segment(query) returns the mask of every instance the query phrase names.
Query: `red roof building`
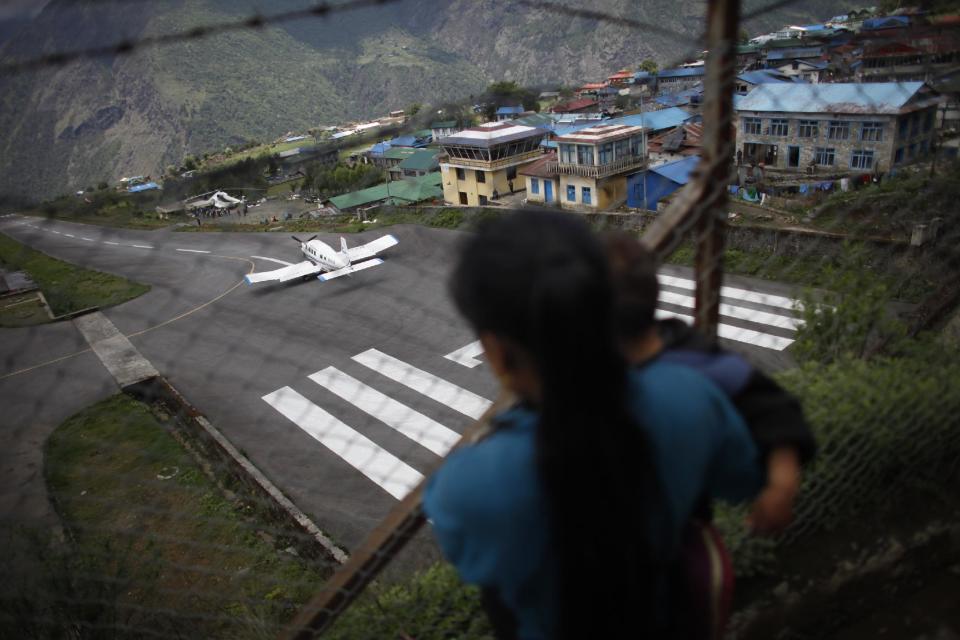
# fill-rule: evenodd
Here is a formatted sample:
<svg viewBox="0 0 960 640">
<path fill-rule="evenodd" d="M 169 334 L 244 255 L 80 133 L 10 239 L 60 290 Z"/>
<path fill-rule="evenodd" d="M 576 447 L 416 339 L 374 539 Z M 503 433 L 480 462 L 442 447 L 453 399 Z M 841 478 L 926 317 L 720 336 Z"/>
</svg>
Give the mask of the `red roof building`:
<svg viewBox="0 0 960 640">
<path fill-rule="evenodd" d="M 595 100 L 586 98 L 582 98 L 555 105 L 549 109 L 551 113 L 581 113 L 595 111 L 599 110 L 599 103 Z"/>
</svg>

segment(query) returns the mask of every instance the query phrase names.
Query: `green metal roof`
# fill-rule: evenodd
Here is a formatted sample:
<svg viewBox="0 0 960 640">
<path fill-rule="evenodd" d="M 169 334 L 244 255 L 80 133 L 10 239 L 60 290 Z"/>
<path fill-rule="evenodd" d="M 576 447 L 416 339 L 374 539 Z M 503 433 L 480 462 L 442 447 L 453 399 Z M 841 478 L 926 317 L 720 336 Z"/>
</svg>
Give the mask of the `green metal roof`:
<svg viewBox="0 0 960 640">
<path fill-rule="evenodd" d="M 439 165 L 438 158 L 438 150 L 419 150 L 401 162 L 398 166 L 401 169 L 408 169 L 418 171 L 431 171 L 437 169 Z"/>
<path fill-rule="evenodd" d="M 331 203 L 342 211 L 387 200 L 395 204 L 405 204 L 443 198 L 443 191 L 441 185 L 442 177 L 439 172 L 433 172 L 420 177 L 412 178 L 406 178 L 334 197 L 330 199 Z"/>
<path fill-rule="evenodd" d="M 422 130 L 415 131 L 412 135 L 418 138 L 427 138 L 432 137 L 432 129 L 424 129 Z"/>
<path fill-rule="evenodd" d="M 392 147 L 384 152 L 382 157 L 389 159 L 400 160 L 404 160 L 418 151 L 418 149 L 411 147 Z"/>
</svg>

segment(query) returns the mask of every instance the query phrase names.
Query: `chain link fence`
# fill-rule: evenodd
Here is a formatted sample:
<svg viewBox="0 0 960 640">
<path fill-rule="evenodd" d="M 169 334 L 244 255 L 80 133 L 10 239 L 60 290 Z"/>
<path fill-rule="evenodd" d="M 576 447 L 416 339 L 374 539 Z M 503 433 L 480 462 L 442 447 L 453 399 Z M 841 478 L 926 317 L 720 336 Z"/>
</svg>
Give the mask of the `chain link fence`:
<svg viewBox="0 0 960 640">
<path fill-rule="evenodd" d="M 475 341 L 446 298 L 446 279 L 461 233 L 486 215 L 510 215 L 510 208 L 449 212 L 386 205 L 359 218 L 269 222 L 259 233 L 204 233 L 186 219 L 177 231 L 97 227 L 17 210 L 0 219 L 5 282 L 21 269 L 34 278 L 0 300 L 4 322 L 0 384 L 10 487 L 3 496 L 7 583 L 0 591 L 0 637 L 493 638 L 476 590 L 462 585 L 433 542 L 420 505 L 422 485 L 451 449 L 483 438 L 491 416 L 511 402 L 497 391 Z M 810 57 L 806 31 L 775 75 L 765 54 L 790 48 L 743 43 L 738 2 L 710 0 L 700 39 L 661 29 L 651 33 L 676 41 L 678 64 L 707 51 L 701 90 L 686 106 L 703 133 L 695 147 L 700 161 L 657 211 L 629 209 L 587 216 L 600 228 L 633 230 L 662 261 L 659 317 L 682 317 L 771 375 L 800 398 L 820 450 L 805 472 L 793 523 L 780 537 L 760 539 L 747 533 L 741 509 L 719 507 L 717 518 L 742 576 L 772 576 L 813 547 L 861 521 L 893 529 L 904 526 L 904 508 L 918 524 L 939 515 L 911 503 L 928 499 L 948 513 L 960 446 L 957 302 L 960 297 L 957 213 L 960 171 L 949 157 L 952 96 L 905 82 L 880 88 L 879 73 L 850 71 L 848 58 L 861 46 L 874 70 L 911 65 L 885 58 L 871 32 Z M 350 231 L 345 255 L 390 233 L 399 241 L 372 270 L 320 283 L 313 265 L 284 284 L 246 287 L 244 274 L 297 268 L 315 230 L 337 255 L 338 233 Z M 931 82 L 949 71 L 942 61 L 956 32 L 925 17 L 914 37 L 940 50 L 918 61 Z M 523 6 L 642 33 L 652 25 L 572 5 L 523 1 Z M 73 59 L 50 56 L 0 66 L 0 72 L 22 73 Z M 782 2 L 743 11 L 751 22 L 791 8 Z M 124 43 L 77 53 L 78 59 L 139 48 Z M 648 179 L 669 180 L 652 165 L 642 181 L 646 205 Z M 801 66 L 822 83 L 793 82 Z M 263 27 L 263 20 L 224 26 L 224 30 Z M 37 313 L 59 321 L 33 326 Z M 326 15 L 323 4 L 303 11 Z M 142 46 L 167 46 L 156 37 Z"/>
</svg>

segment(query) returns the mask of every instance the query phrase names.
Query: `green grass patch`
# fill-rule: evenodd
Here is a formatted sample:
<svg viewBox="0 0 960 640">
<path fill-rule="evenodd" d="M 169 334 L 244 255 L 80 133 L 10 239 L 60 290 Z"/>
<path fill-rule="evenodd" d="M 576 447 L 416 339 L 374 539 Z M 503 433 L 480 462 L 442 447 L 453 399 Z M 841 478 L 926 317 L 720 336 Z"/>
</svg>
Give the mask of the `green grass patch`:
<svg viewBox="0 0 960 640">
<path fill-rule="evenodd" d="M 22 270 L 28 273 L 42 290 L 54 314 L 58 315 L 91 307 L 108 307 L 133 299 L 149 291 L 150 287 L 121 277 L 80 267 L 51 257 L 39 251 L 27 247 L 0 233 L 0 267 L 10 271 Z M 0 325 L 11 326 L 3 323 L 4 315 L 0 313 Z"/>
<path fill-rule="evenodd" d="M 36 291 L 18 295 L 0 298 L 0 327 L 18 327 L 35 325 L 50 321 L 50 317 Z"/>
<path fill-rule="evenodd" d="M 81 223 L 112 227 L 153 230 L 167 227 L 179 221 L 187 221 L 187 216 L 182 213 L 162 216 L 155 211 L 160 197 L 159 192 L 147 192 L 143 194 L 126 194 L 113 191 L 101 191 L 79 196 L 64 196 L 45 203 L 29 213 L 34 215 Z"/>
<path fill-rule="evenodd" d="M 54 631 L 101 623 L 130 628 L 131 638 L 148 631 L 172 637 L 223 638 L 274 637 L 278 628 L 315 592 L 329 573 L 329 565 L 302 559 L 289 552 L 269 524 L 255 520 L 252 506 L 228 500 L 169 432 L 166 417 L 125 395 L 116 395 L 72 416 L 53 433 L 46 445 L 45 471 L 48 485 L 69 530 L 75 533 L 70 562 L 84 564 L 87 577 L 100 584 L 122 584 L 115 593 L 51 593 L 46 598 L 81 599 L 97 594 L 102 601 L 84 611 L 61 610 L 48 623 L 57 626 L 36 637 L 58 637 Z"/>
</svg>

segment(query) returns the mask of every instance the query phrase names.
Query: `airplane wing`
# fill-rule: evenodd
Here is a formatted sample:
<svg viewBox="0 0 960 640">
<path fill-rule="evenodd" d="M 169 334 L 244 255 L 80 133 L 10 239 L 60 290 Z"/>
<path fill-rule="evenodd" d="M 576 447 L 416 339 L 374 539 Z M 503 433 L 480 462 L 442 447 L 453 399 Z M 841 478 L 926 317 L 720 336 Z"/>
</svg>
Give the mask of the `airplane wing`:
<svg viewBox="0 0 960 640">
<path fill-rule="evenodd" d="M 336 278 L 379 265 L 383 263 L 382 259 L 378 258 L 354 264 L 344 268 L 324 273 L 318 275 L 318 280 L 323 281 L 327 281 Z"/>
<path fill-rule="evenodd" d="M 388 234 L 364 245 L 346 249 L 351 262 L 356 262 L 370 258 L 387 249 L 398 244 L 398 240 L 393 236 Z"/>
<path fill-rule="evenodd" d="M 275 281 L 284 282 L 302 277 L 309 276 L 321 272 L 323 268 L 308 260 L 299 263 L 283 267 L 275 270 L 263 272 L 256 272 L 246 275 L 245 279 L 248 284 L 253 284 L 266 281 Z"/>
</svg>

